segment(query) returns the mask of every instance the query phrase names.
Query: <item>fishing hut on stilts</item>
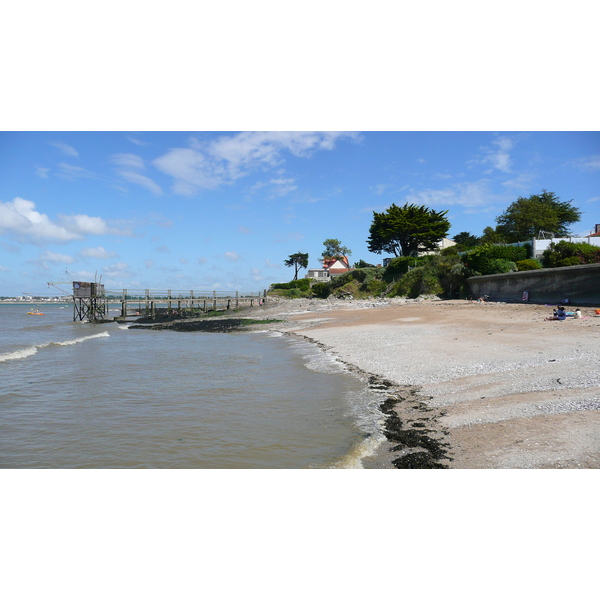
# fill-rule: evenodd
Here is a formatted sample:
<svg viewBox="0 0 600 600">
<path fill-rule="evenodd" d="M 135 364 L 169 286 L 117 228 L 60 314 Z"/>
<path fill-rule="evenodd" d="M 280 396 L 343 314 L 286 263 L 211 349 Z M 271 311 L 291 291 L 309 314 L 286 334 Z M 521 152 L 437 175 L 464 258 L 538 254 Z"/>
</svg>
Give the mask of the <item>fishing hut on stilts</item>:
<svg viewBox="0 0 600 600">
<path fill-rule="evenodd" d="M 96 322 L 106 320 L 107 316 L 107 301 L 103 284 L 88 282 L 73 282 L 73 302 L 74 306 L 73 321 L 85 321 Z"/>
</svg>

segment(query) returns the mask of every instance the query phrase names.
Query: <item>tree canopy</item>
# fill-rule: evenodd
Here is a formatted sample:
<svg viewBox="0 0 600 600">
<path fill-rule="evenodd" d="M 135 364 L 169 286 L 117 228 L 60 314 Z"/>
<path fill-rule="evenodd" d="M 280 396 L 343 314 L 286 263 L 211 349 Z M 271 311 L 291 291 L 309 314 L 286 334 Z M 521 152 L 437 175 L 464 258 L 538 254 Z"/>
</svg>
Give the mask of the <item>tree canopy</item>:
<svg viewBox="0 0 600 600">
<path fill-rule="evenodd" d="M 581 212 L 578 208 L 571 206 L 572 201 L 561 201 L 555 193 L 542 190 L 542 194 L 532 195 L 528 198 L 520 197 L 507 208 L 496 220 L 498 224 L 496 231 L 504 236 L 507 242 L 514 242 L 525 241 L 535 237 L 541 231 L 553 234 L 556 238 L 571 235 L 567 226 L 580 220 Z"/>
<path fill-rule="evenodd" d="M 290 255 L 288 259 L 284 261 L 285 266 L 295 268 L 295 274 L 293 280 L 297 280 L 298 274 L 300 268 L 307 268 L 309 255 L 308 253 L 297 252 L 297 253 Z"/>
<path fill-rule="evenodd" d="M 437 244 L 446 236 L 450 227 L 450 223 L 445 217 L 448 211 L 436 211 L 425 206 L 419 206 L 408 203 L 401 207 L 392 204 L 386 211 L 381 213 L 373 212 L 373 222 L 370 228 L 370 235 L 367 241 L 369 251 L 379 254 L 385 252 L 392 253 L 396 256 L 409 256 L 421 251 L 433 250 L 437 248 Z"/>
<path fill-rule="evenodd" d="M 351 250 L 345 246 L 341 245 L 341 241 L 337 239 L 332 238 L 330 239 L 326 239 L 323 243 L 325 248 L 321 255 L 324 260 L 329 259 L 336 259 L 351 255 Z"/>
<path fill-rule="evenodd" d="M 469 248 L 478 245 L 480 238 L 467 232 L 461 232 L 454 236 L 453 240 L 456 244 L 462 248 Z"/>
</svg>

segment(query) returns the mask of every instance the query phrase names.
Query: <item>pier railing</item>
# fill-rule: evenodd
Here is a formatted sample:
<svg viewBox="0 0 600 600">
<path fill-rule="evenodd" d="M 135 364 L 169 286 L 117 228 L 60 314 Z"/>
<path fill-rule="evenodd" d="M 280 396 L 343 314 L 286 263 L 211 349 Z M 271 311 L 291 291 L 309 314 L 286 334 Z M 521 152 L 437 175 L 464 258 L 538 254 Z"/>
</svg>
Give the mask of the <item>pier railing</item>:
<svg viewBox="0 0 600 600">
<path fill-rule="evenodd" d="M 121 304 L 120 318 L 137 315 L 143 315 L 155 319 L 160 314 L 164 315 L 185 317 L 202 312 L 233 309 L 242 306 L 253 306 L 266 301 L 266 289 L 260 292 L 176 290 L 171 289 L 163 290 L 137 289 L 106 289 L 102 286 L 90 286 L 91 292 L 79 293 L 78 297 L 74 297 L 74 320 L 100 320 L 106 318 L 109 304 Z M 86 284 L 79 284 L 78 290 L 83 289 Z"/>
</svg>

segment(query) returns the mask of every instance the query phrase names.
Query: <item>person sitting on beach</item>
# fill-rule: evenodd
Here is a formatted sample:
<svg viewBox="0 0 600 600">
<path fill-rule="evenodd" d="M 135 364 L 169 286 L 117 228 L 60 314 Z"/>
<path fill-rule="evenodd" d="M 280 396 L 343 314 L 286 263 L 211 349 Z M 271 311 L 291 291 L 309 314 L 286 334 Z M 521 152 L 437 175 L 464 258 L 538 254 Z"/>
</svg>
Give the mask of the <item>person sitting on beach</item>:
<svg viewBox="0 0 600 600">
<path fill-rule="evenodd" d="M 561 321 L 565 320 L 567 315 L 565 310 L 563 306 L 559 306 L 556 308 L 558 309 L 553 311 L 553 317 L 548 317 L 544 319 L 547 321 L 557 320 Z"/>
<path fill-rule="evenodd" d="M 578 307 L 575 311 L 574 316 L 574 318 L 578 318 L 578 319 L 582 318 L 581 311 Z"/>
</svg>

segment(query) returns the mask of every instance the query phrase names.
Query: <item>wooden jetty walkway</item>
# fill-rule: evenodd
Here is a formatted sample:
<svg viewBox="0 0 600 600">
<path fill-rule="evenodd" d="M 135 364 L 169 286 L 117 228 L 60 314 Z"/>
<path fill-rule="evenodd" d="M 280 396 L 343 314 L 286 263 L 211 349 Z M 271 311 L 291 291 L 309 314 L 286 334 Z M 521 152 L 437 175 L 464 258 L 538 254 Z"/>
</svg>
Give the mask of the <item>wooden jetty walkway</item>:
<svg viewBox="0 0 600 600">
<path fill-rule="evenodd" d="M 87 282 L 73 282 L 73 320 L 97 322 L 110 319 L 108 313 L 110 304 L 120 304 L 120 315 L 112 320 L 125 319 L 130 316 L 143 316 L 152 319 L 176 316 L 183 318 L 213 311 L 234 309 L 243 306 L 253 306 L 265 302 L 266 290 L 259 292 L 198 291 L 190 290 L 135 290 L 131 289 L 115 290 L 106 290 L 103 284 Z"/>
</svg>

